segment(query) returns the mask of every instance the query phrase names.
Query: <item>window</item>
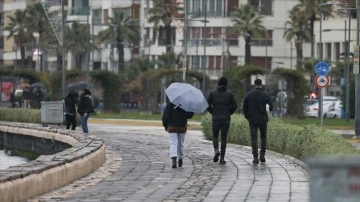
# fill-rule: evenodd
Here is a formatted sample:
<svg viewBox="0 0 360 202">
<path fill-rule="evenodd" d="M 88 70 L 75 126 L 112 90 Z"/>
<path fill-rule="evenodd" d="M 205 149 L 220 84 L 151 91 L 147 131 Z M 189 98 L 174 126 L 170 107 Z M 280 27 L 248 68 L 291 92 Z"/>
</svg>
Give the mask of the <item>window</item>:
<svg viewBox="0 0 360 202">
<path fill-rule="evenodd" d="M 159 27 L 158 36 L 158 45 L 161 46 L 166 46 L 166 34 L 165 27 Z M 175 44 L 175 36 L 176 30 L 175 30 L 176 28 L 175 27 L 171 27 L 171 44 Z"/>
<path fill-rule="evenodd" d="M 248 0 L 249 4 L 254 6 L 258 8 L 259 8 L 260 14 L 263 15 L 272 15 L 272 8 L 273 0 Z"/>
</svg>

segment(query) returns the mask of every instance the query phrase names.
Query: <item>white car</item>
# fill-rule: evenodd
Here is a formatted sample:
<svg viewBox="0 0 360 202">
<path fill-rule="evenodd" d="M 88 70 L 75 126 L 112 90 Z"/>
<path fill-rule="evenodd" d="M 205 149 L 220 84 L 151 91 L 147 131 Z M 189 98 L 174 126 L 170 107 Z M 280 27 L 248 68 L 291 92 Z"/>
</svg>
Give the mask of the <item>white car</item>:
<svg viewBox="0 0 360 202">
<path fill-rule="evenodd" d="M 305 107 L 304 111 L 304 115 L 308 117 L 313 117 L 318 118 L 319 112 L 319 102 L 315 103 L 306 107 Z M 323 118 L 326 118 L 327 116 L 327 114 L 330 108 L 335 101 L 324 101 L 323 104 L 323 109 L 322 114 Z"/>
<path fill-rule="evenodd" d="M 343 105 L 342 101 L 338 100 L 340 101 L 335 101 L 329 106 L 329 110 L 326 115 L 327 118 L 342 118 L 342 111 Z"/>
</svg>

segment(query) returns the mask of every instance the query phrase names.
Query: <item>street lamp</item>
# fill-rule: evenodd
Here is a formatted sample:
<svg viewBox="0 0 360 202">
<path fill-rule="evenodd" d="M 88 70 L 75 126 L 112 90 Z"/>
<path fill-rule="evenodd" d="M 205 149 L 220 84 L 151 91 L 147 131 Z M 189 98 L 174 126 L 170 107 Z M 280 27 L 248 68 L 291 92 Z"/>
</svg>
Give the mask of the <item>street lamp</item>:
<svg viewBox="0 0 360 202">
<path fill-rule="evenodd" d="M 320 33 L 319 37 L 320 49 L 320 61 L 324 60 L 323 59 L 323 52 L 322 35 L 322 28 L 323 14 L 322 7 L 330 6 L 333 4 L 329 3 L 321 3 L 320 5 L 319 3 L 320 15 Z M 320 125 L 322 128 L 323 124 L 323 88 L 319 89 L 319 98 L 320 96 L 319 103 L 319 111 Z"/>
</svg>

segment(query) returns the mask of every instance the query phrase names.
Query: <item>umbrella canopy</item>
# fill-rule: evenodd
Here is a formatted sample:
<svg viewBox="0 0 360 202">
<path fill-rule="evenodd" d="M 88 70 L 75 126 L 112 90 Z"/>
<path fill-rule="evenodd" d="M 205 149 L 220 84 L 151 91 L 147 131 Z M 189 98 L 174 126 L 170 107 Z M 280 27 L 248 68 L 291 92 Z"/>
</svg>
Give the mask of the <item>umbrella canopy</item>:
<svg viewBox="0 0 360 202">
<path fill-rule="evenodd" d="M 32 84 L 31 83 L 30 88 L 41 88 L 46 89 L 45 85 L 43 83 L 37 82 Z"/>
<path fill-rule="evenodd" d="M 86 82 L 80 81 L 81 82 L 72 83 L 68 84 L 67 87 L 67 92 L 77 91 L 78 90 L 82 90 L 88 88 L 88 84 Z"/>
<path fill-rule="evenodd" d="M 183 109 L 188 112 L 203 113 L 207 108 L 208 107 L 208 103 L 203 94 L 200 90 L 193 86 L 189 84 L 185 83 L 172 83 L 165 91 L 165 92 L 169 99 L 171 103 L 175 104 Z"/>
</svg>

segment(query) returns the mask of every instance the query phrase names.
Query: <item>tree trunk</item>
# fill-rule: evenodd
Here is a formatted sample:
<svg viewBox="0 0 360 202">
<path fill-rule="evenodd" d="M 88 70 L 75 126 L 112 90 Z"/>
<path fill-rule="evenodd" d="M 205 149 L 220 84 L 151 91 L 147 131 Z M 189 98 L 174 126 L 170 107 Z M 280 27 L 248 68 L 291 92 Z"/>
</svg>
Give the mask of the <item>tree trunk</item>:
<svg viewBox="0 0 360 202">
<path fill-rule="evenodd" d="M 124 73 L 125 71 L 125 67 L 124 52 L 124 46 L 122 41 L 118 41 L 116 46 L 117 48 L 118 53 L 118 57 L 119 65 L 118 63 L 119 73 Z"/>
<path fill-rule="evenodd" d="M 245 39 L 245 65 L 247 65 L 251 64 L 251 46 L 250 41 L 251 43 L 251 36 L 246 36 Z M 245 80 L 245 89 L 246 93 L 250 91 L 251 91 L 251 75 L 248 75 Z"/>
<path fill-rule="evenodd" d="M 303 68 L 302 69 L 303 55 L 302 42 L 296 42 L 296 52 L 297 56 L 296 67 L 297 70 L 302 70 Z"/>
<path fill-rule="evenodd" d="M 22 44 L 21 43 L 20 49 L 21 63 L 21 64 L 24 68 L 25 64 L 25 46 Z"/>
</svg>

